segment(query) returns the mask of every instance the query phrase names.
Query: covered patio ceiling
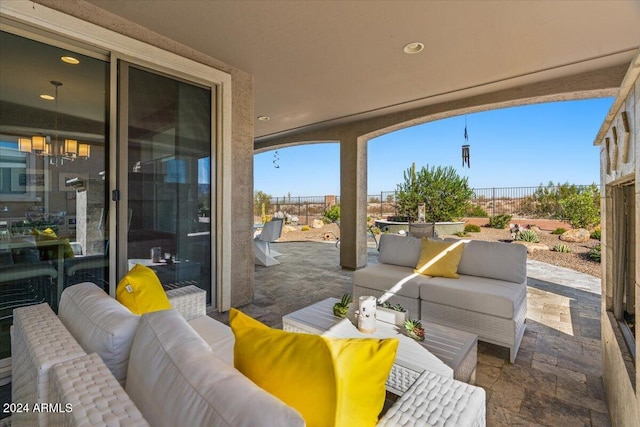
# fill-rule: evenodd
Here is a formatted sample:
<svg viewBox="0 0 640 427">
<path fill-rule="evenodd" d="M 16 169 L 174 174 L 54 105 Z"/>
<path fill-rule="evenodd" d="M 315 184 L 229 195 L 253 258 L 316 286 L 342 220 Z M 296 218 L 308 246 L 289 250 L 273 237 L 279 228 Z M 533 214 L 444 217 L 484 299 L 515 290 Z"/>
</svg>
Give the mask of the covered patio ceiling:
<svg viewBox="0 0 640 427">
<path fill-rule="evenodd" d="M 640 2 L 628 0 L 612 1 L 369 1 L 243 1 L 87 0 L 92 4 L 252 74 L 254 78 L 255 104 L 255 145 L 290 135 L 438 104 L 602 70 L 610 79 L 594 85 L 604 89 L 616 89 L 640 42 Z M 414 42 L 424 43 L 424 51 L 411 55 L 403 53 L 403 46 Z M 267 116 L 269 120 L 258 120 L 257 116 Z"/>
</svg>

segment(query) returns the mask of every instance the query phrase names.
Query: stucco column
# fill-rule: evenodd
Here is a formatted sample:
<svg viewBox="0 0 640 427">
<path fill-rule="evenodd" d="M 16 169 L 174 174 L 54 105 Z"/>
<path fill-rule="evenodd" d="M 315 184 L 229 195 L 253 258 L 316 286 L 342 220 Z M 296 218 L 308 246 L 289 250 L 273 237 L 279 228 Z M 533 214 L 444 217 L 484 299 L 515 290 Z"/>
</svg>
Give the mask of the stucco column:
<svg viewBox="0 0 640 427">
<path fill-rule="evenodd" d="M 340 202 L 341 212 L 340 235 L 340 263 L 342 267 L 353 270 L 364 267 L 367 263 L 366 213 L 367 199 L 367 140 L 362 137 L 341 138 L 340 145 Z"/>
</svg>

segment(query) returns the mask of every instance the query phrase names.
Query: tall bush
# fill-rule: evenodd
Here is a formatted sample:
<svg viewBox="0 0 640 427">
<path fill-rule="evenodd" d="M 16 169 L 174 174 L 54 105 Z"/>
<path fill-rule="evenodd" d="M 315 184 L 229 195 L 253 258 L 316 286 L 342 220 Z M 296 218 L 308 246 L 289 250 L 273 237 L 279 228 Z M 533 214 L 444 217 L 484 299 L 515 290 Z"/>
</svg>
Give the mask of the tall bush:
<svg viewBox="0 0 640 427">
<path fill-rule="evenodd" d="M 414 164 L 404 172 L 404 182 L 397 185 L 396 207 L 399 214 L 408 216 L 412 219 L 417 219 L 418 213 L 418 205 L 425 203 L 425 221 L 434 222 L 452 221 L 463 216 L 473 193 L 468 184 L 468 179 L 460 177 L 453 167 L 423 167 L 417 172 Z"/>
<path fill-rule="evenodd" d="M 600 223 L 600 195 L 598 187 L 594 184 L 578 192 L 570 195 L 560 200 L 560 204 L 563 213 L 563 217 L 567 219 L 574 228 L 586 228 Z"/>
<path fill-rule="evenodd" d="M 271 202 L 271 195 L 268 194 L 262 191 L 255 191 L 254 194 L 254 214 L 259 215 L 261 214 L 262 204 L 264 204 L 266 214 L 270 212 Z"/>
<path fill-rule="evenodd" d="M 328 224 L 329 223 L 334 223 L 340 220 L 340 206 L 341 205 L 337 204 L 330 207 L 324 211 L 323 216 L 323 221 Z"/>
</svg>

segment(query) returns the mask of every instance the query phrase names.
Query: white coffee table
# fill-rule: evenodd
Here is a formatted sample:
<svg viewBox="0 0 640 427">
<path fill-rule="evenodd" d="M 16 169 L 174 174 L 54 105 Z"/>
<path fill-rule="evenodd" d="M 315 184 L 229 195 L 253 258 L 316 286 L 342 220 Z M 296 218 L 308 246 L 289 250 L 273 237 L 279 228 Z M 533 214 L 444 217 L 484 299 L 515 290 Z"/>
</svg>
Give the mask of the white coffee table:
<svg viewBox="0 0 640 427">
<path fill-rule="evenodd" d="M 393 368 L 387 383 L 387 390 L 401 396 L 423 371 L 428 370 L 450 378 L 473 383 L 475 379 L 475 371 L 477 360 L 477 335 L 442 326 L 429 323 L 423 323 L 425 330 L 425 341 L 419 342 L 407 336 L 397 326 L 377 321 L 375 334 L 366 334 L 359 332 L 350 319 L 355 319 L 351 312 L 346 320 L 333 316 L 332 307 L 339 299 L 329 298 L 284 316 L 283 317 L 283 327 L 285 331 L 319 334 L 326 336 L 349 338 L 358 337 L 397 338 L 400 342 Z"/>
</svg>

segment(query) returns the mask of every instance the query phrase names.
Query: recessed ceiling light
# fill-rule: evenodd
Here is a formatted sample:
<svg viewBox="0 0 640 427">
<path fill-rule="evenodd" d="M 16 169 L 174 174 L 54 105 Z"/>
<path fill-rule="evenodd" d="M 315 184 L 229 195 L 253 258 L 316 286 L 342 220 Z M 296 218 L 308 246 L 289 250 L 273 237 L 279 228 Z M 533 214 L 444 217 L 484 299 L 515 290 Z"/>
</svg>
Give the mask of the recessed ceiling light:
<svg viewBox="0 0 640 427">
<path fill-rule="evenodd" d="M 56 97 L 46 94 L 42 94 L 41 93 L 40 98 L 47 100 L 54 100 L 55 98 Z"/>
<path fill-rule="evenodd" d="M 77 58 L 69 56 L 62 56 L 61 59 L 64 62 L 69 64 L 76 65 L 80 63 L 80 62 Z"/>
<path fill-rule="evenodd" d="M 258 116 L 258 120 L 261 121 L 269 121 L 270 119 L 270 117 L 268 116 Z"/>
<path fill-rule="evenodd" d="M 403 51 L 407 54 L 415 54 L 421 52 L 424 48 L 424 44 L 419 42 L 414 42 L 408 44 L 404 46 Z"/>
</svg>

